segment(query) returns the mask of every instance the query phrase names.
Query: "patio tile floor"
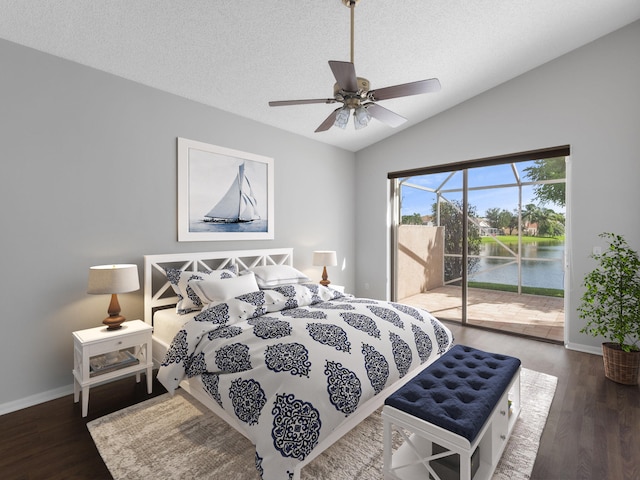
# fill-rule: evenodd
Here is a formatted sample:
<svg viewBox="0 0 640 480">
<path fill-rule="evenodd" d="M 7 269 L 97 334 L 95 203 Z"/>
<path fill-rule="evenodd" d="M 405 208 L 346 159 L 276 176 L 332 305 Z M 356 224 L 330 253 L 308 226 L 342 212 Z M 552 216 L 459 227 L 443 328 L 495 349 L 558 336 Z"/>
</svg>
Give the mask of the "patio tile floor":
<svg viewBox="0 0 640 480">
<path fill-rule="evenodd" d="M 473 288 L 469 288 L 467 313 L 469 325 L 475 325 L 539 338 L 560 343 L 564 342 L 564 299 L 560 298 L 539 296 Z M 449 320 L 460 322 L 462 313 L 460 287 L 446 286 L 399 300 L 403 303 L 424 308 L 440 319 Z"/>
</svg>

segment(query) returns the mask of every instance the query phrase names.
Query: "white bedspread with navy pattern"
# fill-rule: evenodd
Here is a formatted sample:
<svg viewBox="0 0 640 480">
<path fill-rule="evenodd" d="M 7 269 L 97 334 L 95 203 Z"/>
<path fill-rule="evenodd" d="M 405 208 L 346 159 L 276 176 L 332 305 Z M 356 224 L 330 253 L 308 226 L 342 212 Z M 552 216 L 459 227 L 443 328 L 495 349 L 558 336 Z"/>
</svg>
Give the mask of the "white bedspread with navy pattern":
<svg viewBox="0 0 640 480">
<path fill-rule="evenodd" d="M 436 358 L 449 349 L 452 342 L 451 332 L 428 312 L 398 303 L 356 298 L 316 284 L 286 286 L 254 292 L 210 306 L 185 324 L 173 340 L 159 371 L 158 378 L 171 394 L 184 378 L 200 375 L 205 388 L 220 406 L 236 418 L 256 447 L 256 466 L 263 480 L 284 480 L 292 478 L 295 465 L 305 459 L 316 445 L 361 405 L 413 369 Z"/>
</svg>

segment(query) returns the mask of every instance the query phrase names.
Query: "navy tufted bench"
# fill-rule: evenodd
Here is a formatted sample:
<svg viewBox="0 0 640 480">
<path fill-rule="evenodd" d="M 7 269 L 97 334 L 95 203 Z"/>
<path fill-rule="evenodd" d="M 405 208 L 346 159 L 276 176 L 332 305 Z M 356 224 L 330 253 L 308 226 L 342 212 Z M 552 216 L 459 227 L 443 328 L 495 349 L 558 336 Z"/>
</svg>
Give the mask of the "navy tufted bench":
<svg viewBox="0 0 640 480">
<path fill-rule="evenodd" d="M 520 409 L 520 360 L 509 356 L 486 352 L 462 345 L 456 345 L 435 362 L 386 399 L 383 414 L 385 443 L 384 450 L 384 471 L 386 479 L 429 478 L 427 471 L 435 479 L 452 471 L 462 480 L 490 478 L 503 451 Z M 394 453 L 391 448 L 392 432 L 394 427 L 405 440 L 403 447 Z"/>
</svg>

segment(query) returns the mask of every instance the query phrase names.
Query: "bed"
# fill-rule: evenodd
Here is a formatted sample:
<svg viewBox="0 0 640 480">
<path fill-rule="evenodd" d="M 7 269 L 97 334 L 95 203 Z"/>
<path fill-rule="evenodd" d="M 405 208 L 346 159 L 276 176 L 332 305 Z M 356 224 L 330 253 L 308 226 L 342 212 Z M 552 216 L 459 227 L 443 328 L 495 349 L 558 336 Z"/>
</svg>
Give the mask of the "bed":
<svg viewBox="0 0 640 480">
<path fill-rule="evenodd" d="M 257 471 L 263 480 L 298 480 L 303 467 L 383 404 L 386 397 L 447 351 L 453 342 L 451 331 L 427 312 L 401 304 L 354 297 L 313 282 L 293 267 L 293 248 L 154 255 L 144 256 L 144 299 L 145 321 L 153 326 L 153 358 L 159 367 L 158 378 L 171 394 L 179 386 L 210 409 L 254 444 Z"/>
</svg>

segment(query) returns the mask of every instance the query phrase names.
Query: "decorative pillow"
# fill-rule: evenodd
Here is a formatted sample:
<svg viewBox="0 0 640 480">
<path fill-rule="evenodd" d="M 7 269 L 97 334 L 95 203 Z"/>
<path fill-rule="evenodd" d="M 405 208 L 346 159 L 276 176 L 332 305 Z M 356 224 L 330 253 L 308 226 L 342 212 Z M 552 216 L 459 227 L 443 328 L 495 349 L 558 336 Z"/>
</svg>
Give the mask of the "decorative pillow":
<svg viewBox="0 0 640 480">
<path fill-rule="evenodd" d="M 219 279 L 224 279 L 235 278 L 237 275 L 237 267 L 234 266 L 229 268 L 205 272 L 189 271 L 171 268 L 165 269 L 166 276 L 171 284 L 174 291 L 179 299 L 176 306 L 176 312 L 179 314 L 185 314 L 195 310 L 199 310 L 203 307 L 203 303 L 194 291 L 189 287 L 188 283 L 190 280 Z"/>
<path fill-rule="evenodd" d="M 188 284 L 205 305 L 216 302 L 222 302 L 248 293 L 255 292 L 259 290 L 254 274 L 252 272 L 238 277 L 226 279 L 215 279 L 193 280 L 189 281 Z"/>
<path fill-rule="evenodd" d="M 286 265 L 270 265 L 266 266 L 258 266 L 242 272 L 241 275 L 244 275 L 252 271 L 255 275 L 257 283 L 260 288 L 269 288 L 282 285 L 291 284 L 307 283 L 312 281 L 307 276 L 293 267 Z"/>
</svg>

